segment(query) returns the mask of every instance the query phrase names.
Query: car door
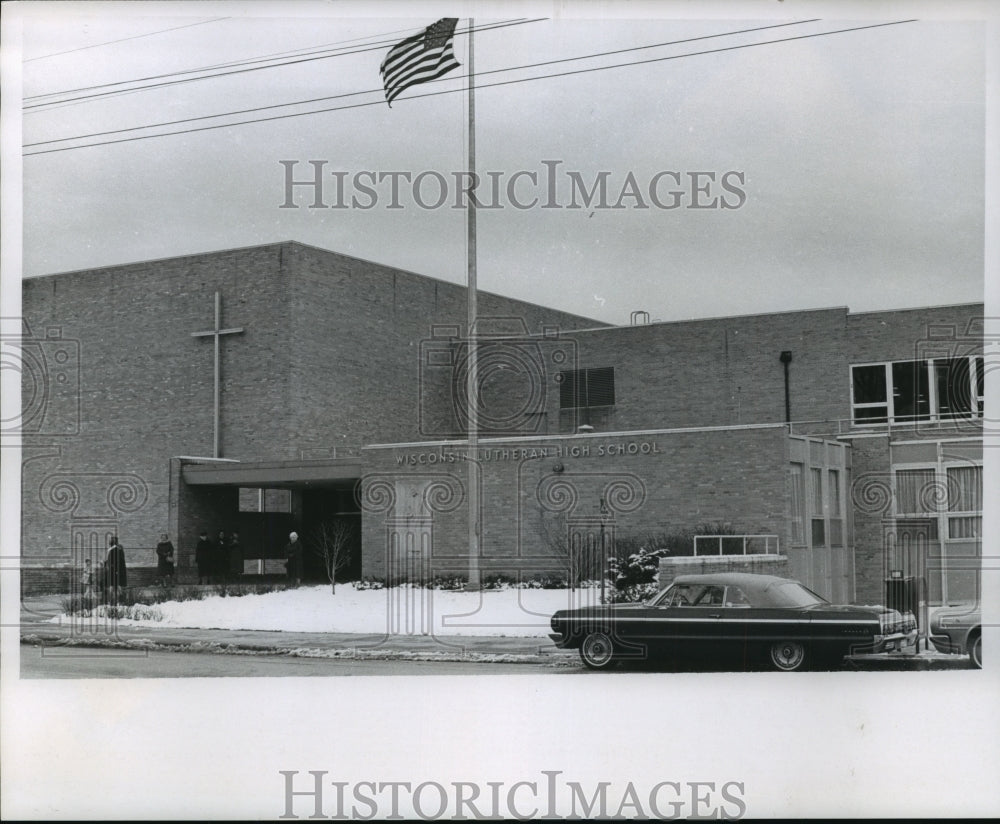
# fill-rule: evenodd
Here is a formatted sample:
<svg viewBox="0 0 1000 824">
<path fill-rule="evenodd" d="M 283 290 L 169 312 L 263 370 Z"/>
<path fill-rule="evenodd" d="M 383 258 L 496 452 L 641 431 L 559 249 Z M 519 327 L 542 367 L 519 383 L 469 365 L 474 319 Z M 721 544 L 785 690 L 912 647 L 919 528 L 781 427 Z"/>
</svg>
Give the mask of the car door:
<svg viewBox="0 0 1000 824">
<path fill-rule="evenodd" d="M 760 610 L 755 609 L 746 593 L 739 586 L 727 585 L 719 614 L 717 634 L 719 652 L 737 663 L 742 662 L 745 668 L 749 668 L 754 660 L 751 639 L 755 632 L 755 626 L 761 617 Z"/>
<path fill-rule="evenodd" d="M 719 644 L 719 624 L 724 602 L 724 587 L 701 583 L 683 583 L 674 585 L 666 597 L 657 605 L 650 607 L 643 623 L 641 640 L 660 655 L 700 656 L 704 651 L 714 649 Z"/>
</svg>

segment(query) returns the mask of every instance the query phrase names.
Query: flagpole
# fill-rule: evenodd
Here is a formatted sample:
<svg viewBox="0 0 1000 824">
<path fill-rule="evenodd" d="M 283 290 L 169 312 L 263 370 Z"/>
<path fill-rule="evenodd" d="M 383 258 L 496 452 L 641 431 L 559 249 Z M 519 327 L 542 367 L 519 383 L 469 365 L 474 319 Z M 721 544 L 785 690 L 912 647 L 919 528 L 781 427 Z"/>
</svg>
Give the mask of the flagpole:
<svg viewBox="0 0 1000 824">
<path fill-rule="evenodd" d="M 475 140 L 474 19 L 469 18 L 468 65 L 468 161 L 470 177 L 470 185 L 467 204 L 467 286 L 468 308 L 468 348 L 467 392 L 469 463 L 468 489 L 469 511 L 469 564 L 468 589 L 480 589 L 479 555 L 480 551 L 480 513 L 478 465 L 478 433 L 477 298 L 476 204 L 475 200 L 476 178 Z"/>
</svg>

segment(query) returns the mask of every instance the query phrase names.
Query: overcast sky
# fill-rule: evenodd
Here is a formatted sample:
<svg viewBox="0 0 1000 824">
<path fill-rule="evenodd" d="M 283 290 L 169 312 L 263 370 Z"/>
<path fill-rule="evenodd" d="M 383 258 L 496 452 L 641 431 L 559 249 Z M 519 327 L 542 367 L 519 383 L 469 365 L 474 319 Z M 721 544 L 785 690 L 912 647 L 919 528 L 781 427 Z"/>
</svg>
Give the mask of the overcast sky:
<svg viewBox="0 0 1000 824">
<path fill-rule="evenodd" d="M 980 22 L 921 21 L 480 89 L 476 97 L 477 170 L 496 173 L 503 187 L 521 169 L 540 178 L 519 177 L 514 195 L 523 203 L 546 196 L 545 161 L 558 161 L 556 204 L 571 206 L 570 171 L 589 187 L 604 172 L 611 207 L 632 173 L 640 194 L 621 199 L 622 208 L 515 209 L 502 188 L 499 209 L 479 210 L 479 287 L 621 324 L 638 308 L 665 319 L 844 305 L 858 311 L 983 299 L 985 29 Z M 390 209 L 389 182 L 378 185 L 375 208 L 312 209 L 309 192 L 296 190 L 297 209 L 279 209 L 285 200 L 283 160 L 296 160 L 296 179 L 311 176 L 310 160 L 326 160 L 324 201 L 336 203 L 334 171 L 345 172 L 345 198 L 371 202 L 350 185 L 357 172 L 459 172 L 466 168 L 466 35 L 455 36 L 458 68 L 443 83 L 413 87 L 388 108 L 377 71 L 390 45 L 440 16 L 393 17 L 394 4 L 90 4 L 34 8 L 24 23 L 23 87 L 27 105 L 131 87 L 118 83 L 237 61 L 338 45 L 355 53 L 25 111 L 25 144 L 363 91 L 369 94 L 91 139 L 101 141 L 360 103 L 377 104 L 245 125 L 24 157 L 24 276 L 28 276 L 292 239 L 456 282 L 465 281 L 465 215 L 460 209 L 421 209 L 404 180 L 397 209 Z M 767 3 L 726 19 L 681 20 L 671 4 L 629 7 L 662 19 L 580 18 L 594 5 L 553 20 L 550 7 L 518 6 L 505 18 L 550 18 L 476 34 L 474 55 L 480 84 L 644 60 L 908 19 L 914 15 L 845 4 L 845 16 L 816 15 L 817 6 Z M 496 70 L 814 18 L 814 22 L 508 72 Z M 432 202 L 440 190 L 431 176 L 418 194 Z M 78 144 L 72 141 L 28 147 L 26 153 Z M 667 210 L 652 203 L 647 190 L 657 180 L 656 194 Z M 477 26 L 505 19 L 496 14 L 477 18 Z M 714 201 L 739 208 L 689 208 Z M 32 96 L 87 88 L 61 98 Z M 415 94 L 448 89 L 456 93 L 419 98 Z"/>
</svg>

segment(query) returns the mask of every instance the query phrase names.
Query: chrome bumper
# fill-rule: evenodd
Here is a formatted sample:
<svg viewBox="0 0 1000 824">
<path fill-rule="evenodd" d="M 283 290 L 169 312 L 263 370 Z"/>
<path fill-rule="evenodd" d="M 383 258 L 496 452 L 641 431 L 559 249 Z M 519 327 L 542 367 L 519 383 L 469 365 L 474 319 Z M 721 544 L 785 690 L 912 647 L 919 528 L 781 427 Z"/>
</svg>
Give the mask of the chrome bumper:
<svg viewBox="0 0 1000 824">
<path fill-rule="evenodd" d="M 876 653 L 895 651 L 901 651 L 904 647 L 913 646 L 916 642 L 918 634 L 917 628 L 907 632 L 892 633 L 888 635 L 882 636 L 877 635 L 874 637 L 871 652 Z"/>
</svg>

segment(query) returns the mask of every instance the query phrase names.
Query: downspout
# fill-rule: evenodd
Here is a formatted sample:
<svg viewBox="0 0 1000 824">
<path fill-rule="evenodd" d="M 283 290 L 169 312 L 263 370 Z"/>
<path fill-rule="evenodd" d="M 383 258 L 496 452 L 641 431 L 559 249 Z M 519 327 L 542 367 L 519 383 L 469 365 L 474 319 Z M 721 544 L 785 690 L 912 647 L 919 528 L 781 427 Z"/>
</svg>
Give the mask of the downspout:
<svg viewBox="0 0 1000 824">
<path fill-rule="evenodd" d="M 790 404 L 789 369 L 789 365 L 792 360 L 792 351 L 786 350 L 781 352 L 780 356 L 780 360 L 784 367 L 785 412 L 786 423 L 791 423 Z"/>
</svg>

